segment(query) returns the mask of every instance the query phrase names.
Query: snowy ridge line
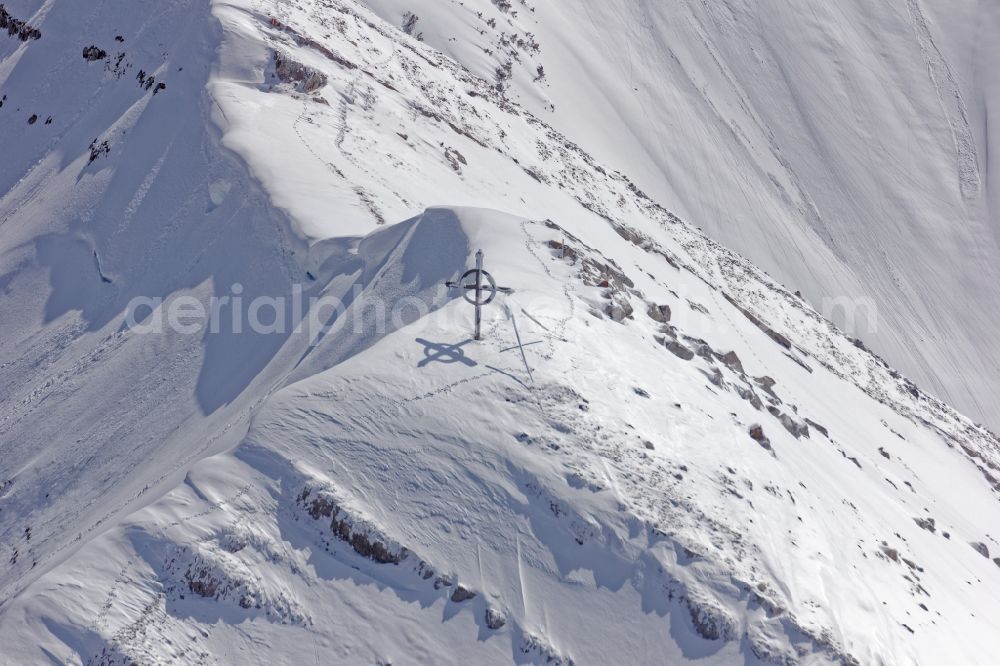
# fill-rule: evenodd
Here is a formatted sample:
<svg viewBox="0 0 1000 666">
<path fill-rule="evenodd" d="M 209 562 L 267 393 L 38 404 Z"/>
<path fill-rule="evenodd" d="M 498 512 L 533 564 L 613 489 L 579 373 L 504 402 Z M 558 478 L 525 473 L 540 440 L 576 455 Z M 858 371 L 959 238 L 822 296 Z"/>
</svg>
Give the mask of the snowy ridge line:
<svg viewBox="0 0 1000 666">
<path fill-rule="evenodd" d="M 149 613 L 128 612 L 128 631 L 104 624 L 123 660 L 154 656 L 157 640 L 190 636 L 206 609 L 256 631 L 282 631 L 291 645 L 297 630 L 307 637 L 321 636 L 320 610 L 307 595 L 285 592 L 290 587 L 329 590 L 332 570 L 348 569 L 352 587 L 374 584 L 405 603 L 427 599 L 450 615 L 455 604 L 466 604 L 457 615 L 474 621 L 483 636 L 500 620 L 485 607 L 490 583 L 470 585 L 450 603 L 400 556 L 427 528 L 406 517 L 406 500 L 392 497 L 423 477 L 422 469 L 393 454 L 392 441 L 416 427 L 417 451 L 451 442 L 471 462 L 491 452 L 474 447 L 480 440 L 456 434 L 453 420 L 423 426 L 421 419 L 440 417 L 446 404 L 476 405 L 492 414 L 520 401 L 526 408 L 512 424 L 532 423 L 518 444 L 543 462 L 501 458 L 517 489 L 510 496 L 526 495 L 529 514 L 543 514 L 532 530 L 549 548 L 562 549 L 569 540 L 569 568 L 612 558 L 626 588 L 642 592 L 642 610 L 689 625 L 707 645 L 738 644 L 757 658 L 779 664 L 795 664 L 796 656 L 852 664 L 857 643 L 845 648 L 840 626 L 797 606 L 795 594 L 778 592 L 785 581 L 770 570 L 758 541 L 727 516 L 736 505 L 759 503 L 743 486 L 744 474 L 696 466 L 687 487 L 673 475 L 690 471 L 672 456 L 673 442 L 654 458 L 627 425 L 581 408 L 588 401 L 571 386 L 588 359 L 572 357 L 575 347 L 559 347 L 560 354 L 539 368 L 540 390 L 479 376 L 476 381 L 496 380 L 487 390 L 446 372 L 414 391 L 420 372 L 397 383 L 371 373 L 386 369 L 377 358 L 334 369 L 308 377 L 276 398 L 284 407 L 266 406 L 254 421 L 253 431 L 233 455 L 271 480 L 244 469 L 232 474 L 226 490 L 198 491 L 205 468 L 223 464 L 223 456 L 200 463 L 190 485 L 207 509 L 172 519 L 183 526 L 142 556 L 154 569 L 146 589 L 168 589 L 164 597 L 148 594 L 136 608 L 150 608 Z M 512 249 L 505 258 L 536 273 L 535 289 L 558 294 L 557 285 L 570 290 L 570 299 L 593 303 L 593 267 L 610 260 L 569 240 L 559 250 L 530 232 L 525 220 L 516 219 L 501 233 Z M 542 654 L 538 659 L 572 659 L 587 652 L 563 646 L 530 618 L 522 621 L 511 595 L 497 597 L 513 608 L 504 621 L 510 632 L 491 645 L 510 639 L 516 649 Z M 459 580 L 476 580 L 474 568 L 455 566 L 451 558 L 464 541 L 447 535 L 416 547 L 424 559 L 460 570 Z M 406 252 L 384 247 L 373 281 L 390 290 Z M 572 333 L 597 339 L 618 334 L 620 322 L 580 315 Z M 339 551 L 331 559 L 319 553 L 314 540 L 299 538 L 289 521 L 314 525 Z M 445 395 L 426 386 L 460 392 L 454 398 L 410 412 L 390 408 L 422 396 Z M 497 317 L 481 352 L 493 361 L 501 351 Z M 232 514 L 244 514 L 250 505 L 262 509 L 244 528 L 230 527 Z M 688 496 L 692 488 L 723 488 L 721 502 Z M 250 500 L 222 507 L 223 499 L 241 496 L 248 478 L 254 482 Z M 633 336 L 645 321 L 625 320 L 621 335 Z M 795 456 L 796 443 L 785 441 L 779 465 Z M 406 344 L 369 350 L 390 355 L 402 353 Z M 917 560 L 900 547 L 893 565 Z M 719 365 L 719 375 L 736 384 L 736 371 Z M 448 457 L 428 460 L 434 470 L 451 465 Z M 425 248 L 418 236 L 403 234 L 406 243 Z M 744 457 L 753 458 L 757 446 L 747 439 Z M 318 490 L 295 504 L 305 485 Z M 717 358 L 702 341 L 700 358 Z M 498 388 L 505 401 L 498 407 L 490 398 Z M 473 479 L 459 475 L 459 493 Z M 308 505 L 316 497 L 330 498 L 330 504 Z M 497 496 L 470 495 L 475 504 Z M 595 508 L 618 503 L 617 513 Z M 588 350 L 595 339 L 574 341 Z M 627 275 L 606 274 L 626 285 Z M 214 624 L 220 633 L 230 630 L 224 622 Z M 435 239 L 430 223 L 421 230 Z M 769 490 L 777 498 L 788 488 Z M 335 389 L 321 394 L 312 386 Z M 653 354 L 673 360 L 661 349 Z M 335 489 L 353 484 L 350 493 Z M 156 520 L 145 531 L 157 532 Z"/>
<path fill-rule="evenodd" d="M 980 470 L 987 482 L 1000 494 L 1000 480 L 978 463 L 977 458 L 983 459 L 989 469 L 1000 474 L 1000 438 L 983 425 L 975 424 L 949 406 L 919 389 L 913 383 L 891 368 L 886 361 L 863 345 L 861 341 L 848 336 L 744 259 L 702 236 L 698 241 L 709 246 L 725 280 L 722 293 L 738 300 L 767 322 L 765 312 L 770 312 L 775 292 L 781 297 L 784 317 L 782 332 L 794 340 L 798 347 L 836 375 L 853 383 L 870 396 L 912 421 L 931 428 L 938 432 L 950 448 L 957 446 Z"/>
<path fill-rule="evenodd" d="M 798 310 L 792 325 L 781 330 L 796 342 L 797 348 L 817 360 L 832 372 L 856 385 L 868 394 L 915 422 L 930 426 L 937 430 L 952 448 L 957 443 L 999 495 L 1000 480 L 977 463 L 975 457 L 990 456 L 985 466 L 1000 474 L 1000 438 L 983 425 L 973 423 L 948 405 L 918 389 L 913 383 L 891 368 L 886 361 L 863 345 L 859 340 L 851 338 L 746 259 L 716 242 L 675 216 L 632 185 L 626 176 L 616 173 L 607 178 L 620 179 L 638 200 L 637 205 L 645 207 L 649 216 L 678 241 L 691 261 L 683 262 L 660 246 L 656 241 L 639 231 L 617 221 L 603 209 L 595 207 L 584 195 L 573 194 L 581 204 L 605 219 L 622 236 L 648 252 L 657 254 L 674 268 L 679 263 L 688 271 L 728 298 L 742 303 L 762 321 L 770 321 L 759 304 L 764 299 L 773 307 L 773 294 L 780 296 L 782 309 Z M 731 268 L 730 273 L 740 273 L 739 278 L 719 281 L 713 279 L 725 275 L 721 271 L 709 272 L 704 269 L 706 262 L 712 266 Z M 965 442 L 971 439 L 981 447 L 979 455 L 973 455 Z M 858 350 L 869 358 L 847 361 L 848 372 L 844 370 L 844 361 L 858 354 Z M 916 408 L 904 395 L 930 403 L 925 408 L 920 402 Z M 578 147 L 571 145 L 589 164 L 593 160 Z M 944 417 L 949 427 L 939 425 L 939 417 Z M 884 390 L 887 385 L 897 389 L 892 394 Z M 794 327 L 806 325 L 805 331 Z"/>
<path fill-rule="evenodd" d="M 481 79 L 453 60 L 392 28 L 371 20 L 360 4 L 332 0 L 331 5 L 339 12 L 403 47 L 401 54 L 409 53 L 419 59 L 403 69 L 410 79 L 418 76 L 422 62 L 450 71 L 458 82 L 474 87 L 466 93 L 473 100 L 483 100 L 505 115 L 519 118 L 537 133 L 539 142 L 559 158 L 554 164 L 514 150 L 502 138 L 498 143 L 493 137 L 506 134 L 493 120 L 468 110 L 465 102 L 437 94 L 429 83 L 420 84 L 421 93 L 437 103 L 427 117 L 443 122 L 457 134 L 479 143 L 484 143 L 568 193 L 590 211 L 605 219 L 620 235 L 661 256 L 669 265 L 683 264 L 684 268 L 710 285 L 723 291 L 825 366 L 907 418 L 918 423 L 932 423 L 951 446 L 961 443 L 978 451 L 985 458 L 986 468 L 973 461 L 993 488 L 1000 494 L 1000 482 L 987 468 L 1000 472 L 1000 439 L 984 426 L 975 424 L 944 403 L 916 388 L 878 356 L 857 343 L 747 260 L 722 246 L 654 201 L 624 175 L 603 169 L 585 150 L 502 94 L 488 81 Z M 614 211 L 626 199 L 630 210 L 640 211 L 655 229 L 666 231 L 669 239 L 690 259 L 681 263 L 678 256 L 641 231 L 631 228 Z M 707 262 L 715 263 L 738 278 L 716 285 L 713 275 L 700 268 Z M 490 132 L 475 128 L 494 127 Z M 451 110 L 457 104 L 460 112 Z"/>
<path fill-rule="evenodd" d="M 993 488 L 1000 493 L 1000 483 L 989 469 L 997 471 L 1000 442 L 983 427 L 973 425 L 944 404 L 918 391 L 911 383 L 889 369 L 885 362 L 863 349 L 747 261 L 719 245 L 654 202 L 620 173 L 608 174 L 585 151 L 496 91 L 495 87 L 439 53 L 435 68 L 447 68 L 461 83 L 474 87 L 468 94 L 471 101 L 481 100 L 509 116 L 519 117 L 539 134 L 536 143 L 546 147 L 542 156 L 513 152 L 503 138 L 507 133 L 473 104 L 446 94 L 422 75 L 421 62 L 429 62 L 422 52 L 429 47 L 360 16 L 359 9 L 337 1 L 337 11 L 387 39 L 397 41 L 403 48 L 399 50 L 401 71 L 429 104 L 405 97 L 405 104 L 418 109 L 418 113 L 450 128 L 453 132 L 480 145 L 485 144 L 511 159 L 538 181 L 557 184 L 587 209 L 605 219 L 621 236 L 661 256 L 670 266 L 680 266 L 678 254 L 661 247 L 655 240 L 620 221 L 617 214 L 610 212 L 626 203 L 667 233 L 689 260 L 682 263 L 689 272 L 724 292 L 759 319 L 794 341 L 796 346 L 899 413 L 918 423 L 941 421 L 936 427 L 951 445 L 963 441 L 962 450 L 978 450 L 985 459 L 985 466 L 970 458 Z M 699 268 L 707 261 L 725 267 L 738 267 L 739 279 L 716 285 L 712 275 Z M 379 71 L 375 64 L 361 66 L 362 71 Z M 365 62 L 366 54 L 358 52 L 357 62 Z M 350 53 L 349 41 L 344 41 L 343 53 Z M 392 92 L 403 96 L 398 82 Z M 407 65 L 406 54 L 417 56 Z M 553 166 L 551 156 L 557 157 Z"/>
<path fill-rule="evenodd" d="M 216 433 L 188 451 L 156 478 L 119 505 L 108 510 L 84 530 L 75 529 L 76 536 L 62 543 L 33 562 L 33 568 L 46 565 L 55 560 L 70 547 L 74 548 L 109 521 L 145 495 L 149 490 L 203 456 L 217 441 L 228 435 L 233 426 L 238 425 L 248 427 L 254 415 L 275 391 L 280 390 L 285 382 L 295 371 L 295 366 L 284 371 L 281 379 L 277 381 L 253 402 L 245 406 L 238 414 Z M 403 246 L 409 236 L 405 236 L 397 241 L 397 249 L 383 257 L 369 286 L 377 286 L 385 270 L 398 255 L 398 248 Z M 7 593 L 0 597 L 0 610 L 21 593 L 29 583 L 22 579 L 7 582 Z M 111 343 L 119 343 L 127 337 L 127 333 L 120 333 L 106 339 L 98 351 L 103 354 Z M 248 485 L 234 497 L 224 500 L 209 511 L 204 512 L 200 515 L 216 510 L 225 504 L 237 500 L 250 489 Z M 92 365 L 99 357 L 92 351 L 81 361 Z M 58 533 L 50 533 L 35 544 L 42 545 L 58 537 Z M 190 517 L 158 528 L 162 531 L 194 517 Z M 306 359 L 316 344 L 305 350 L 299 364 Z M 97 503 L 100 498 L 94 497 L 87 506 Z M 138 465 L 139 461 L 131 461 L 133 466 Z M 45 386 L 55 385 L 50 380 Z"/>
</svg>

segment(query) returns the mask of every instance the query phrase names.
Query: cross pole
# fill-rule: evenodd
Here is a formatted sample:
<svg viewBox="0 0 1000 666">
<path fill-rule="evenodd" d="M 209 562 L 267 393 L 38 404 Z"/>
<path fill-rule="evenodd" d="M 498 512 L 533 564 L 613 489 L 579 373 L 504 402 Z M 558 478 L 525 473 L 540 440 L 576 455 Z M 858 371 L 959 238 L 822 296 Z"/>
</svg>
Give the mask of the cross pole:
<svg viewBox="0 0 1000 666">
<path fill-rule="evenodd" d="M 447 287 L 462 289 L 465 300 L 475 306 L 475 340 L 481 340 L 481 307 L 493 301 L 498 291 L 507 294 L 513 293 L 513 289 L 505 287 L 498 287 L 493 277 L 483 269 L 483 253 L 481 249 L 476 252 L 476 267 L 465 272 L 459 281 L 450 281 L 446 283 Z M 474 277 L 474 281 L 466 280 Z"/>
</svg>

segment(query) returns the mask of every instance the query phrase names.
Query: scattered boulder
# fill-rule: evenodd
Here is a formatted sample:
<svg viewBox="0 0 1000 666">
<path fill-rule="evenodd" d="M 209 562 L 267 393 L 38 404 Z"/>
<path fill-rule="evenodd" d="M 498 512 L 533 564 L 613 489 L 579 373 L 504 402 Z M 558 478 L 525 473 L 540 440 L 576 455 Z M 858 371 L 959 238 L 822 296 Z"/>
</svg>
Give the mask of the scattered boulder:
<svg viewBox="0 0 1000 666">
<path fill-rule="evenodd" d="M 708 315 L 709 313 L 708 309 L 704 306 L 692 300 L 688 299 L 687 301 L 691 309 L 704 314 Z"/>
<path fill-rule="evenodd" d="M 819 432 L 825 437 L 829 439 L 829 433 L 827 428 L 820 424 L 808 418 L 805 418 L 805 423 L 809 426 L 815 429 Z"/>
<path fill-rule="evenodd" d="M 767 410 L 773 416 L 779 420 L 785 429 L 797 439 L 803 436 L 809 437 L 808 425 L 797 421 L 789 415 L 783 412 L 774 406 L 768 406 Z"/>
<path fill-rule="evenodd" d="M 738 373 L 743 374 L 744 370 L 741 361 L 738 356 L 734 351 L 729 351 L 721 356 L 720 359 L 723 363 Z"/>
<path fill-rule="evenodd" d="M 776 383 L 776 380 L 768 376 L 755 377 L 754 380 L 763 391 L 775 398 L 778 396 L 773 392 L 773 387 Z"/>
<path fill-rule="evenodd" d="M 765 450 L 773 451 L 769 440 L 765 435 L 761 425 L 756 423 L 751 425 L 748 432 L 751 438 L 759 443 L 761 447 L 767 449 Z"/>
<path fill-rule="evenodd" d="M 989 552 L 988 548 L 985 543 L 979 542 L 969 542 L 973 549 L 985 558 L 989 559 Z"/>
<path fill-rule="evenodd" d="M 708 344 L 701 340 L 686 338 L 689 342 L 693 342 L 695 345 L 695 353 L 709 362 L 713 361 L 714 350 Z"/>
<path fill-rule="evenodd" d="M 89 145 L 89 159 L 88 163 L 92 163 L 101 156 L 110 154 L 110 146 L 107 140 L 101 141 L 99 144 L 97 138 Z"/>
<path fill-rule="evenodd" d="M 672 340 L 665 343 L 665 347 L 676 356 L 684 360 L 689 361 L 694 358 L 694 353 L 689 349 L 675 340 Z"/>
<path fill-rule="evenodd" d="M 741 397 L 742 398 L 750 403 L 755 409 L 760 410 L 763 408 L 763 404 L 761 400 L 751 388 L 742 386 L 738 384 L 736 386 L 736 390 Z"/>
<path fill-rule="evenodd" d="M 454 148 L 448 147 L 445 150 L 445 156 L 450 165 L 457 173 L 461 173 L 461 166 L 469 164 L 467 160 L 461 152 Z"/>
<path fill-rule="evenodd" d="M 605 309 L 605 314 L 614 321 L 620 323 L 633 314 L 633 308 L 627 300 L 621 300 L 610 303 Z"/>
<path fill-rule="evenodd" d="M 455 602 L 460 603 L 475 597 L 476 593 L 461 585 L 457 585 L 451 596 L 451 600 Z"/>
<path fill-rule="evenodd" d="M 586 256 L 582 261 L 581 276 L 584 283 L 588 286 L 610 287 L 615 292 L 621 292 L 635 287 L 634 282 L 623 273 L 616 264 L 600 262 Z"/>
<path fill-rule="evenodd" d="M 485 614 L 485 621 L 488 628 L 492 630 L 496 630 L 501 628 L 506 624 L 507 618 L 506 614 L 504 611 L 491 607 L 487 607 Z"/>
<path fill-rule="evenodd" d="M 650 304 L 650 305 L 647 311 L 648 316 L 655 321 L 662 323 L 666 323 L 670 321 L 671 317 L 671 309 L 669 305 L 664 305 Z"/>
<path fill-rule="evenodd" d="M 435 571 L 433 567 L 428 563 L 422 560 L 418 563 L 417 572 L 423 580 L 427 580 L 435 575 Z"/>
<path fill-rule="evenodd" d="M 633 390 L 636 395 L 646 398 L 650 398 L 650 394 L 644 389 L 640 387 L 634 387 Z"/>
<path fill-rule="evenodd" d="M 82 55 L 84 59 L 90 62 L 106 59 L 107 55 L 107 52 L 94 45 L 83 47 Z"/>
<path fill-rule="evenodd" d="M 928 517 L 926 518 L 914 518 L 915 523 L 921 528 L 932 533 L 932 534 L 936 532 L 935 519 Z"/>
<path fill-rule="evenodd" d="M 402 29 L 405 34 L 417 36 L 418 39 L 421 39 L 422 34 L 414 35 L 419 18 L 417 15 L 409 11 L 408 11 L 403 14 Z"/>
<path fill-rule="evenodd" d="M 728 641 L 734 638 L 736 630 L 736 623 L 723 608 L 688 597 L 686 603 L 695 630 L 698 635 L 707 640 L 721 640 Z"/>
</svg>

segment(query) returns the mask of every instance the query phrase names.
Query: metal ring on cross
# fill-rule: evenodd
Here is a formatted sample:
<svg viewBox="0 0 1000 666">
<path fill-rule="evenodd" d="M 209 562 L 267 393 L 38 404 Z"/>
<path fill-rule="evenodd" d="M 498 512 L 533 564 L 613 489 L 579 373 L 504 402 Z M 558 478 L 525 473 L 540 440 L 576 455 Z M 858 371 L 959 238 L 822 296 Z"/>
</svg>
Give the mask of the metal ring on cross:
<svg viewBox="0 0 1000 666">
<path fill-rule="evenodd" d="M 462 276 L 459 282 L 461 287 L 465 292 L 463 296 L 467 302 L 479 306 L 486 305 L 492 302 L 496 296 L 497 288 L 495 280 L 487 271 L 479 269 L 471 269 Z M 478 279 L 470 284 L 465 284 L 466 278 L 477 273 L 488 282 L 481 285 L 480 293 L 488 291 L 489 295 L 483 301 L 477 301 L 475 294 Z"/>
</svg>

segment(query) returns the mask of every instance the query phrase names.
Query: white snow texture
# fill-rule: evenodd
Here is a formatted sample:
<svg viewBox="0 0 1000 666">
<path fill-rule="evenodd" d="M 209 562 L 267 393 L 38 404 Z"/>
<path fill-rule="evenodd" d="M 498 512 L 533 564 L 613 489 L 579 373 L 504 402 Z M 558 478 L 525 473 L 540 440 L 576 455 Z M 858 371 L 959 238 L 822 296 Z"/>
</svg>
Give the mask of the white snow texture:
<svg viewBox="0 0 1000 666">
<path fill-rule="evenodd" d="M 0 7 L 0 610 L 0 664 L 996 664 L 1000 641 L 1000 440 L 987 428 L 1000 426 L 1000 175 L 995 114 L 1000 107 L 1000 4 L 975 2 L 597 0 L 9 0 Z M 513 289 L 483 308 L 483 340 L 472 340 L 473 308 L 446 284 L 473 266 L 478 249 L 497 282 Z M 216 302 L 222 327 L 145 327 L 179 308 L 206 316 Z M 322 330 L 271 319 L 292 301 Z M 270 327 L 249 326 L 232 313 L 256 301 Z"/>
</svg>

